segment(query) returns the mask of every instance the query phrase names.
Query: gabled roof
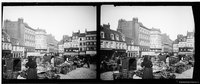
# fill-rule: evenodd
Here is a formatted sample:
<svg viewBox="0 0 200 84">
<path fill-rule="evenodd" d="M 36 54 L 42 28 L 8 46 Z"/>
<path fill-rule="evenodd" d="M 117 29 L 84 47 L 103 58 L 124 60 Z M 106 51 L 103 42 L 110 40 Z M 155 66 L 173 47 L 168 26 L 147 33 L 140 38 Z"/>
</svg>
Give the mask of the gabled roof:
<svg viewBox="0 0 200 84">
<path fill-rule="evenodd" d="M 100 38 L 103 40 L 112 40 L 110 35 L 113 34 L 114 34 L 114 40 L 112 41 L 121 41 L 122 43 L 123 39 L 122 41 L 122 36 L 125 36 L 120 32 L 116 31 L 109 28 L 106 28 L 104 27 L 102 25 L 100 30 L 104 32 L 104 34 L 105 38 Z M 120 36 L 119 37 L 119 40 L 116 40 L 116 35 Z"/>
</svg>

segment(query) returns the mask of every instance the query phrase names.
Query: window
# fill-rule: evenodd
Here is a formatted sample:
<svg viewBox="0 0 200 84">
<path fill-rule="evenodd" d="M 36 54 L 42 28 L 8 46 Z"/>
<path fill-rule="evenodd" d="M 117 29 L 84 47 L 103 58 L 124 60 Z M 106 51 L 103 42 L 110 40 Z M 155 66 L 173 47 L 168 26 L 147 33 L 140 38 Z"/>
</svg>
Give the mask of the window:
<svg viewBox="0 0 200 84">
<path fill-rule="evenodd" d="M 114 40 L 114 34 L 110 34 L 111 40 Z"/>
<path fill-rule="evenodd" d="M 102 30 L 100 36 L 101 34 L 101 38 L 105 38 L 104 34 L 105 34 Z"/>
<path fill-rule="evenodd" d="M 125 38 L 122 34 L 122 40 L 125 41 Z"/>
<path fill-rule="evenodd" d="M 116 40 L 119 40 L 119 35 L 116 35 Z"/>
</svg>

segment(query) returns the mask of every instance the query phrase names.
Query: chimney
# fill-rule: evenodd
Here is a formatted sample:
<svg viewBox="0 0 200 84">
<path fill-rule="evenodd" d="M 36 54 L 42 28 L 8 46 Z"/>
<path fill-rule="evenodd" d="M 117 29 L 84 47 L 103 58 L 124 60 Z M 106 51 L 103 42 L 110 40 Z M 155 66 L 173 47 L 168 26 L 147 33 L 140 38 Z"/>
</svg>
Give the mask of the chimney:
<svg viewBox="0 0 200 84">
<path fill-rule="evenodd" d="M 23 23 L 23 18 L 18 18 L 18 22 L 21 23 Z"/>
<path fill-rule="evenodd" d="M 138 18 L 136 17 L 134 17 L 133 20 L 133 22 L 137 23 L 138 22 Z"/>
<path fill-rule="evenodd" d="M 109 22 L 107 26 L 107 24 L 103 24 L 103 27 L 106 28 L 110 29 L 110 25 Z"/>
</svg>

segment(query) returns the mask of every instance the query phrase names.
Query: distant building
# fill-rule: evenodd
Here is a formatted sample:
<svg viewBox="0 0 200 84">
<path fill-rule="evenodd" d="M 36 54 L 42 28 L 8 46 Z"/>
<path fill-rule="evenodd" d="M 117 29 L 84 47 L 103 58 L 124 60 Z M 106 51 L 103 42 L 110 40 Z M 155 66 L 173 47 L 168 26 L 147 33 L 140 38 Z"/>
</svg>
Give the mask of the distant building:
<svg viewBox="0 0 200 84">
<path fill-rule="evenodd" d="M 100 39 L 101 45 L 100 50 L 100 54 L 101 60 L 105 58 L 106 56 L 111 59 L 116 56 L 126 56 L 126 50 L 127 46 L 125 40 L 125 35 L 123 33 L 110 29 L 110 25 L 108 24 L 103 24 L 103 26 L 101 26 L 100 33 L 101 38 Z"/>
<path fill-rule="evenodd" d="M 138 22 L 138 18 L 133 18 L 132 21 L 128 21 L 121 19 L 118 21 L 118 26 L 117 31 L 118 31 L 124 34 L 126 38 L 127 37 L 133 39 L 134 43 L 134 45 L 139 46 L 140 50 L 140 54 L 141 56 L 141 52 L 146 52 L 150 51 L 150 29 L 146 27 L 140 22 Z"/>
<path fill-rule="evenodd" d="M 7 34 L 3 29 L 2 31 L 2 59 L 11 58 L 12 58 L 11 51 L 12 53 L 12 47 L 11 40 L 9 39 L 11 39 L 9 35 L 10 34 Z"/>
<path fill-rule="evenodd" d="M 134 43 L 134 41 L 130 38 L 126 37 L 125 39 L 127 46 L 127 50 L 126 48 L 127 53 L 127 57 L 138 57 L 139 55 L 139 46 L 135 46 Z"/>
<path fill-rule="evenodd" d="M 25 52 L 34 52 L 35 50 L 35 29 L 34 29 L 27 25 L 29 24 L 25 23 L 24 22 L 22 18 L 19 18 L 18 21 L 13 21 L 5 20 L 4 23 L 5 31 L 9 34 L 11 38 L 17 39 L 19 41 L 19 45 L 24 46 L 25 46 Z"/>
<path fill-rule="evenodd" d="M 47 34 L 47 52 L 51 54 L 54 53 L 58 53 L 58 42 L 52 34 Z"/>
<path fill-rule="evenodd" d="M 179 51 L 179 47 L 177 38 L 173 43 L 173 51 L 174 53 L 178 53 Z"/>
<path fill-rule="evenodd" d="M 152 28 L 150 32 L 150 51 L 155 52 L 156 52 L 160 53 L 162 50 L 162 44 L 161 37 L 161 33 L 160 29 Z"/>
<path fill-rule="evenodd" d="M 12 48 L 13 54 L 13 58 L 23 58 L 24 56 L 25 49 L 24 46 L 19 45 L 19 41 L 17 39 L 11 38 Z"/>
<path fill-rule="evenodd" d="M 186 44 L 188 48 L 190 48 L 189 52 L 190 51 L 194 51 L 194 46 L 195 48 L 194 43 L 194 32 L 187 32 L 187 41 L 186 39 L 187 44 Z"/>
<path fill-rule="evenodd" d="M 179 55 L 184 54 L 194 54 L 194 47 L 195 49 L 194 44 L 194 32 L 187 32 L 187 35 L 186 36 L 182 35 L 178 34 L 180 35 L 177 35 L 177 39 L 176 40 L 180 41 L 178 42 L 179 54 L 178 52 Z"/>
<path fill-rule="evenodd" d="M 35 34 L 36 32 L 35 40 L 36 46 L 35 51 L 38 52 L 47 52 L 47 35 L 45 30 L 43 29 L 38 29 L 40 28 L 36 29 L 36 30 Z"/>
<path fill-rule="evenodd" d="M 85 36 L 86 40 L 85 38 L 86 50 L 86 54 L 95 55 L 96 55 L 97 51 L 97 44 L 96 46 L 97 38 L 96 40 L 97 32 L 95 31 L 87 31 L 86 29 L 85 34 Z"/>
<path fill-rule="evenodd" d="M 173 44 L 172 46 L 173 42 L 169 37 L 167 34 L 161 34 L 162 48 L 162 52 L 165 53 L 172 53 L 173 49 L 172 48 Z"/>
<path fill-rule="evenodd" d="M 79 54 L 85 55 L 86 53 L 86 34 L 84 33 L 79 33 L 78 37 L 79 39 Z"/>
</svg>

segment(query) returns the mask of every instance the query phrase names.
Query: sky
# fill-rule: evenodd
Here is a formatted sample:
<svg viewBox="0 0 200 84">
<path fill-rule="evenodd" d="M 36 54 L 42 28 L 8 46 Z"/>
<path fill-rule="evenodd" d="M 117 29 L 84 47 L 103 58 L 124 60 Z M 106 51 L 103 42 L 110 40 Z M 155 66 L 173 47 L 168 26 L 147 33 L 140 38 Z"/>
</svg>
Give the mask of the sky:
<svg viewBox="0 0 200 84">
<path fill-rule="evenodd" d="M 72 32 L 76 32 L 79 30 L 84 33 L 86 28 L 88 32 L 89 31 L 93 31 L 96 30 L 96 7 L 94 6 L 4 6 L 3 9 L 3 20 L 7 20 L 6 19 L 13 21 L 17 21 L 19 17 L 20 18 L 23 18 L 25 23 L 26 23 L 31 27 L 34 29 L 40 28 L 41 29 L 45 29 L 47 33 L 47 34 L 51 34 L 54 35 L 56 40 L 59 41 L 61 40 L 63 35 L 67 35 L 71 36 L 72 34 Z"/>
<path fill-rule="evenodd" d="M 181 34 L 186 35 L 188 30 L 190 32 L 194 30 L 194 21 L 192 7 L 190 6 L 118 6 L 114 7 L 113 5 L 103 5 L 101 8 L 101 25 L 104 24 L 110 24 L 111 29 L 116 30 L 117 30 L 118 22 L 119 19 L 124 19 L 127 21 L 131 21 L 133 17 L 137 17 L 139 22 L 142 22 L 143 25 L 150 29 L 153 27 L 153 28 L 157 28 L 161 30 L 161 33 L 167 33 L 165 34 L 169 35 L 170 39 L 174 41 L 177 37 L 178 34 Z"/>
</svg>

